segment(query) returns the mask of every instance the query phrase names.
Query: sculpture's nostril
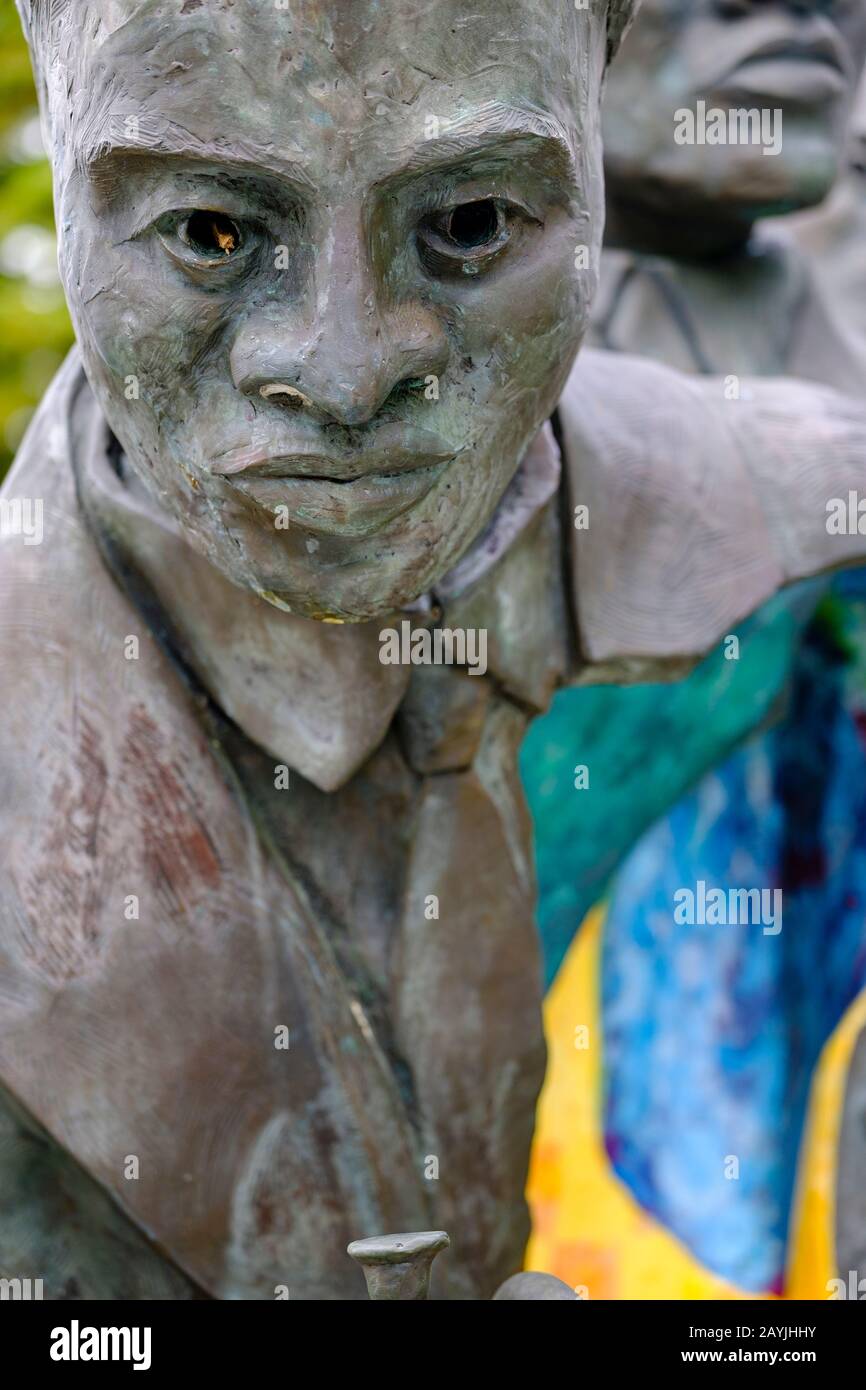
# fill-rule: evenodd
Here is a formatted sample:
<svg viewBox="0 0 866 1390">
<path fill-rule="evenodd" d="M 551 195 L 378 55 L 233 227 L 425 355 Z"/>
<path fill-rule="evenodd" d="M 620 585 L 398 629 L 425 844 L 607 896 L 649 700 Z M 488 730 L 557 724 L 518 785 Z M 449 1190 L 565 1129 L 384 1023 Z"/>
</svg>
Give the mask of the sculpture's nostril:
<svg viewBox="0 0 866 1390">
<path fill-rule="evenodd" d="M 286 403 L 298 408 L 302 406 L 312 407 L 313 402 L 305 393 L 285 383 L 268 383 L 260 387 L 259 393 L 263 398 L 282 397 L 286 398 Z"/>
</svg>

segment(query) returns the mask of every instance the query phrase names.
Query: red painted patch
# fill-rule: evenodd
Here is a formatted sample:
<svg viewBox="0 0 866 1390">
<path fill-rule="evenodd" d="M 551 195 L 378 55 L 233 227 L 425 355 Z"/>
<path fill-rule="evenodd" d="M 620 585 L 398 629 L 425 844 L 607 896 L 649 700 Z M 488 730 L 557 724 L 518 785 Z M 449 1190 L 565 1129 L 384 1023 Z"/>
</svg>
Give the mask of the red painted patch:
<svg viewBox="0 0 866 1390">
<path fill-rule="evenodd" d="M 166 741 L 160 729 L 144 707 L 138 705 L 131 713 L 129 731 L 123 750 L 122 773 L 126 800 L 135 819 L 136 828 L 142 839 L 145 863 L 167 897 L 173 910 L 185 911 L 194 902 L 199 887 L 214 888 L 220 880 L 221 869 L 217 853 L 190 788 L 180 758 L 166 750 Z"/>
<path fill-rule="evenodd" d="M 23 953 L 41 973 L 58 982 L 79 975 L 99 950 L 97 923 L 107 865 L 101 857 L 106 822 L 107 768 L 102 740 L 98 729 L 83 716 L 75 719 L 76 742 L 72 756 L 66 758 L 51 786 L 41 826 L 44 838 L 33 849 L 33 857 L 21 891 L 27 922 L 22 931 Z"/>
</svg>

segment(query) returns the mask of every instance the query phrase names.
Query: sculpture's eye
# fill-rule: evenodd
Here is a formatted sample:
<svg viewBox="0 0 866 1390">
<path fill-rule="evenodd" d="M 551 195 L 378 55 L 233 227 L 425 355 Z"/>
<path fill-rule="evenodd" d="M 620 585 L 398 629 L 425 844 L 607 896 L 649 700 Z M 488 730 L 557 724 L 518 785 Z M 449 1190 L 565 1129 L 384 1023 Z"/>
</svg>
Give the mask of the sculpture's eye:
<svg viewBox="0 0 866 1390">
<path fill-rule="evenodd" d="M 204 284 L 207 277 L 227 267 L 243 266 L 248 260 L 248 253 L 261 241 L 254 226 L 248 223 L 242 224 L 220 211 L 205 209 L 169 212 L 155 224 L 155 229 L 165 249 L 176 263 Z"/>
<path fill-rule="evenodd" d="M 456 247 L 466 251 L 474 251 L 497 240 L 505 225 L 504 212 L 492 198 L 460 205 L 444 214 L 443 237 Z"/>
<path fill-rule="evenodd" d="M 199 256 L 217 258 L 230 256 L 240 249 L 242 242 L 241 232 L 236 223 L 222 213 L 207 211 L 195 211 L 180 222 L 177 229 L 180 240 Z"/>
<path fill-rule="evenodd" d="M 457 268 L 468 274 L 476 274 L 489 261 L 506 247 L 511 238 L 511 224 L 507 208 L 497 199 L 488 198 L 464 203 L 434 214 L 425 220 L 419 230 L 419 240 L 422 254 L 430 270 L 437 272 Z"/>
</svg>

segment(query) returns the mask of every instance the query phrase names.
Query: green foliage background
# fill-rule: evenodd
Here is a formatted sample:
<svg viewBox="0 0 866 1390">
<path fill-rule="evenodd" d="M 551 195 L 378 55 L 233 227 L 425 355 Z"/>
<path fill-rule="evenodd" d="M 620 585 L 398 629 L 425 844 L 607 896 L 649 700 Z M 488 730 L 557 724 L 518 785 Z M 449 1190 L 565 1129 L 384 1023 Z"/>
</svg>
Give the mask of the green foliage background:
<svg viewBox="0 0 866 1390">
<path fill-rule="evenodd" d="M 35 229 L 54 232 L 50 171 L 46 160 L 33 150 L 37 104 L 27 49 L 13 0 L 0 0 L 0 477 L 6 471 L 29 418 L 74 338 L 59 282 L 46 284 L 44 275 L 36 282 L 19 268 L 22 243 L 26 249 L 28 229 L 32 229 L 31 238 L 40 247 L 44 240 Z M 9 252 L 17 239 L 17 256 Z"/>
</svg>

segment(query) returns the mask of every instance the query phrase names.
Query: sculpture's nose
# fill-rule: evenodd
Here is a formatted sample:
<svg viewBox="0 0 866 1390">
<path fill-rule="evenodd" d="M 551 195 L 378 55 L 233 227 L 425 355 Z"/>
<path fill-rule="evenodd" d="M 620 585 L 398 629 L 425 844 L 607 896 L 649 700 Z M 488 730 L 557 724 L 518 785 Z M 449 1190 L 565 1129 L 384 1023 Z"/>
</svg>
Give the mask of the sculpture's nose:
<svg viewBox="0 0 866 1390">
<path fill-rule="evenodd" d="M 231 363 L 235 385 L 247 395 L 263 395 L 282 404 L 310 409 L 329 420 L 347 426 L 365 425 L 409 381 L 441 375 L 447 363 L 448 341 L 437 315 L 419 301 L 393 302 L 384 282 L 386 278 L 369 253 L 363 227 L 353 226 L 346 216 L 337 219 L 326 247 L 319 252 L 314 271 L 314 284 L 305 305 L 271 305 L 247 319 L 232 348 Z"/>
</svg>

